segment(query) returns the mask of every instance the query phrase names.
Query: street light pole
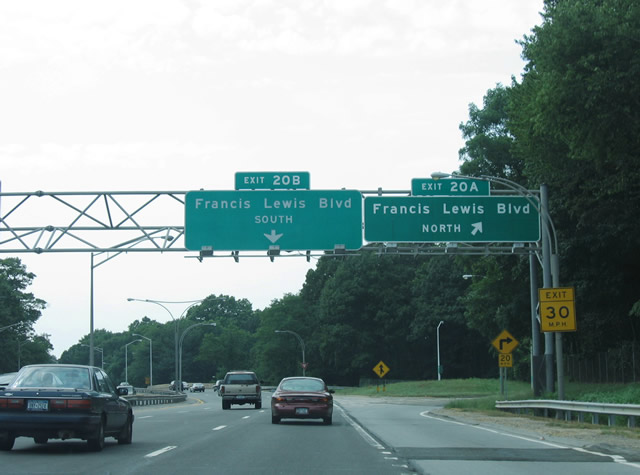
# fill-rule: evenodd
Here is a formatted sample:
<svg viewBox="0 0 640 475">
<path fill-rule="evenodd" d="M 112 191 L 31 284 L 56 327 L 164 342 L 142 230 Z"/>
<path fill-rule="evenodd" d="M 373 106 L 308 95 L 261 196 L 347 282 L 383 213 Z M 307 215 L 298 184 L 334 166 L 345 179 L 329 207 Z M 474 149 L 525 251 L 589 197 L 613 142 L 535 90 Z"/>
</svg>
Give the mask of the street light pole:
<svg viewBox="0 0 640 475">
<path fill-rule="evenodd" d="M 175 359 L 174 363 L 175 371 L 175 390 L 178 391 L 178 387 L 181 387 L 179 368 L 179 321 L 186 312 L 189 309 L 195 305 L 202 302 L 203 299 L 191 301 L 163 301 L 147 299 L 143 299 L 127 298 L 127 301 L 133 302 L 131 301 L 151 303 L 158 305 L 165 309 L 169 314 L 171 318 L 175 323 L 174 339 L 175 345 Z M 190 304 L 182 313 L 178 319 L 175 319 L 172 313 L 164 304 L 180 304 L 183 303 L 188 303 Z"/>
<path fill-rule="evenodd" d="M 101 353 L 101 369 L 104 369 L 104 352 L 103 348 L 94 346 L 93 350 L 97 351 Z M 91 346 L 86 344 L 81 344 L 81 346 L 91 348 Z"/>
<path fill-rule="evenodd" d="M 302 351 L 302 362 L 303 376 L 306 376 L 306 371 L 305 350 L 305 346 L 304 342 L 298 333 L 288 330 L 275 330 L 275 333 L 289 333 L 294 335 L 298 340 L 300 344 Z"/>
<path fill-rule="evenodd" d="M 22 346 L 26 343 L 30 341 L 30 339 L 27 339 L 23 341 L 22 342 L 18 341 L 18 362 L 17 360 L 18 366 L 18 371 L 20 370 L 21 366 L 21 352 Z"/>
<path fill-rule="evenodd" d="M 5 326 L 0 328 L 0 332 L 1 332 L 14 326 L 18 325 L 23 322 L 17 322 L 10 325 Z"/>
<path fill-rule="evenodd" d="M 125 344 L 125 382 L 129 383 L 128 376 L 128 346 L 131 344 L 142 341 L 143 340 L 138 339 Z"/>
<path fill-rule="evenodd" d="M 441 320 L 437 326 L 437 367 L 438 379 L 440 382 L 441 378 L 441 370 L 440 349 L 440 327 L 444 322 L 442 321 Z"/>
<path fill-rule="evenodd" d="M 216 326 L 216 322 L 200 322 L 202 323 L 197 323 L 190 326 L 185 329 L 182 334 L 179 341 L 179 373 L 180 389 L 182 389 L 182 347 L 184 338 L 188 331 L 198 326 Z M 176 385 L 178 384 L 176 381 Z"/>
<path fill-rule="evenodd" d="M 90 321 L 89 344 L 90 350 L 89 365 L 94 367 L 94 269 L 119 255 L 121 251 L 109 256 L 97 264 L 94 264 L 94 255 L 104 254 L 101 252 L 96 253 L 92 252 L 90 254 Z"/>
<path fill-rule="evenodd" d="M 150 376 L 150 382 L 149 386 L 152 387 L 153 385 L 153 372 L 152 367 L 153 369 L 152 362 L 152 340 L 149 338 L 145 336 L 138 334 L 134 333 L 133 336 L 137 336 L 145 339 L 149 341 L 149 356 Z"/>
</svg>

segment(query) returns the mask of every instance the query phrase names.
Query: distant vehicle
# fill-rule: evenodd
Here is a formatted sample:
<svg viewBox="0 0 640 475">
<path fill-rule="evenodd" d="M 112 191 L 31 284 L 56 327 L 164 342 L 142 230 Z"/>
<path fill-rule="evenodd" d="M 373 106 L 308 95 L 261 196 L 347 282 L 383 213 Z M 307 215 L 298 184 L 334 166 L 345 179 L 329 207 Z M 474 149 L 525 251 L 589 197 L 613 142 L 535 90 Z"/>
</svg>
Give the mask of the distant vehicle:
<svg viewBox="0 0 640 475">
<path fill-rule="evenodd" d="M 220 386 L 222 384 L 222 380 L 217 380 L 213 388 L 215 390 L 213 391 L 219 392 Z"/>
<path fill-rule="evenodd" d="M 261 385 L 255 373 L 248 371 L 233 371 L 227 373 L 220 386 L 219 394 L 222 398 L 222 410 L 230 409 L 232 404 L 237 404 L 241 405 L 248 404 L 255 404 L 255 408 L 259 410 L 262 406 L 261 391 Z"/>
<path fill-rule="evenodd" d="M 333 402 L 333 390 L 328 389 L 323 379 L 308 377 L 291 377 L 282 379 L 272 396 L 271 402 L 272 424 L 278 424 L 284 418 L 311 419 L 322 419 L 324 423 L 328 425 L 332 424 Z"/>
<path fill-rule="evenodd" d="M 0 450 L 12 450 L 16 437 L 32 437 L 37 444 L 44 444 L 50 439 L 65 439 L 77 438 L 86 440 L 90 449 L 97 451 L 103 450 L 106 436 L 117 438 L 119 444 L 131 444 L 134 417 L 131 404 L 120 396 L 127 393 L 124 389 L 118 390 L 101 368 L 79 365 L 50 364 L 24 366 L 10 385 L 0 392 Z"/>
<path fill-rule="evenodd" d="M 188 383 L 187 383 L 183 381 L 181 382 L 182 390 L 183 391 L 185 391 L 189 388 Z M 169 386 L 169 390 L 175 391 L 175 381 L 172 380 Z"/>
<path fill-rule="evenodd" d="M 13 380 L 18 373 L 17 372 L 13 372 L 11 373 L 1 374 L 0 377 L 0 390 L 3 389 L 9 385 Z"/>
<path fill-rule="evenodd" d="M 203 383 L 193 383 L 190 388 L 190 391 L 193 392 L 203 392 L 205 391 L 205 387 Z"/>
<path fill-rule="evenodd" d="M 129 395 L 133 395 L 136 393 L 135 389 L 132 385 L 127 382 L 121 382 L 117 387 L 118 391 L 119 390 L 122 388 L 127 389 L 127 394 Z"/>
</svg>

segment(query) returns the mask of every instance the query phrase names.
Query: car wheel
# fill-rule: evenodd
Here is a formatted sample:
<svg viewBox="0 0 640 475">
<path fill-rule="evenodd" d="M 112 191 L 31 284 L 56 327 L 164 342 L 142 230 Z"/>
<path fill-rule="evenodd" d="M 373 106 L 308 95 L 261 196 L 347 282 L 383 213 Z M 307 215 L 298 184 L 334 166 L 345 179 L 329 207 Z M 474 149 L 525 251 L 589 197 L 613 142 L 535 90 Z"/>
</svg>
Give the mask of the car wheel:
<svg viewBox="0 0 640 475">
<path fill-rule="evenodd" d="M 132 427 L 133 423 L 131 415 L 129 415 L 125 424 L 122 430 L 117 438 L 118 444 L 123 445 L 127 445 L 132 443 L 132 432 L 133 428 Z"/>
<path fill-rule="evenodd" d="M 255 409 L 261 409 L 262 407 L 262 403 L 260 402 L 256 402 L 255 405 Z"/>
<path fill-rule="evenodd" d="M 48 442 L 48 438 L 46 437 L 34 437 L 34 442 L 37 444 L 45 444 Z"/>
<path fill-rule="evenodd" d="M 281 419 L 279 418 L 281 417 L 275 416 L 272 415 L 272 424 L 279 424 Z"/>
<path fill-rule="evenodd" d="M 325 425 L 331 425 L 332 423 L 332 418 L 331 416 L 329 417 L 323 418 L 323 421 Z"/>
<path fill-rule="evenodd" d="M 230 403 L 226 401 L 223 400 L 222 403 L 222 409 L 225 410 L 230 409 Z"/>
<path fill-rule="evenodd" d="M 90 450 L 98 452 L 104 448 L 105 441 L 104 428 L 104 419 L 100 423 L 97 432 L 96 437 L 88 439 L 87 442 Z"/>
<path fill-rule="evenodd" d="M 10 435 L 8 435 L 4 438 L 0 438 L 0 450 L 5 451 L 9 451 L 13 448 L 15 441 L 15 437 Z"/>
</svg>

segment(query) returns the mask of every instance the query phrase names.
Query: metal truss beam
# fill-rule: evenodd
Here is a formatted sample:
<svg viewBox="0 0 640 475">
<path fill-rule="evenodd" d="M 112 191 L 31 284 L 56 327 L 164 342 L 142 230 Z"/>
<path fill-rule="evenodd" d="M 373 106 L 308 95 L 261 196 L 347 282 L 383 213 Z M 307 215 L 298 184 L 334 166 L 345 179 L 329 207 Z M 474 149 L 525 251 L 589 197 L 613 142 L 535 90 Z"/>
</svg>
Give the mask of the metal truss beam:
<svg viewBox="0 0 640 475">
<path fill-rule="evenodd" d="M 184 244 L 184 208 L 186 191 L 112 191 L 90 192 L 37 192 L 0 193 L 0 253 L 15 253 L 122 252 L 174 252 L 189 253 Z M 297 257 L 350 256 L 371 252 L 381 255 L 505 255 L 539 253 L 539 246 L 510 245 L 503 243 L 443 244 L 411 243 L 379 243 L 366 245 L 358 252 L 347 252 L 339 250 L 315 253 L 305 251 L 281 254 L 276 257 Z M 196 253 L 189 257 L 196 258 L 231 257 L 238 261 L 241 255 L 235 251 L 231 253 Z M 409 194 L 405 191 L 384 191 L 380 189 L 372 191 L 363 191 L 362 194 Z M 275 257 L 268 254 L 247 254 L 241 257 Z"/>
</svg>

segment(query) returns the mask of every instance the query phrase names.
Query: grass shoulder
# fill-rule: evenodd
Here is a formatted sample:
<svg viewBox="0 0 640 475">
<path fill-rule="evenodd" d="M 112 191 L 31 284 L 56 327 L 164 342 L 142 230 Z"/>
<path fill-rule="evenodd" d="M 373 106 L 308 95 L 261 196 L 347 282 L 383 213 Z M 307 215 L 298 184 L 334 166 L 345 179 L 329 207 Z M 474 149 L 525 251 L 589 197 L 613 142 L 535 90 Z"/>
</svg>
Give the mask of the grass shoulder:
<svg viewBox="0 0 640 475">
<path fill-rule="evenodd" d="M 337 389 L 336 394 L 378 397 L 427 397 L 448 398 L 452 400 L 445 407 L 473 411 L 488 411 L 499 414 L 503 412 L 495 410 L 495 402 L 499 400 L 512 400 L 535 399 L 529 383 L 518 381 L 508 381 L 502 393 L 499 379 L 489 379 L 471 378 L 469 379 L 433 380 L 398 382 L 360 387 Z M 608 403 L 627 404 L 640 404 L 640 383 L 624 384 L 592 384 L 567 382 L 565 386 L 565 396 L 567 400 Z M 546 394 L 537 399 L 557 399 L 557 394 Z"/>
</svg>

